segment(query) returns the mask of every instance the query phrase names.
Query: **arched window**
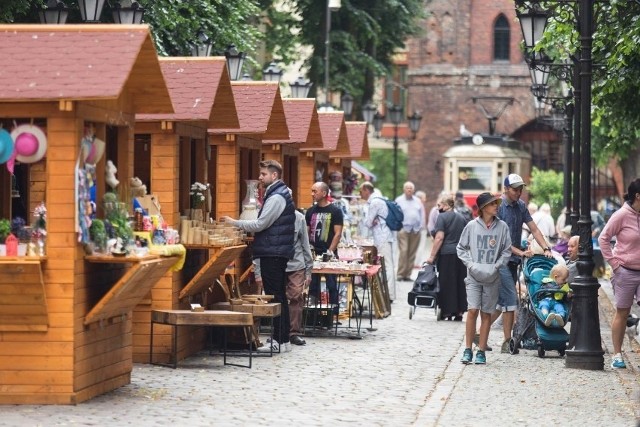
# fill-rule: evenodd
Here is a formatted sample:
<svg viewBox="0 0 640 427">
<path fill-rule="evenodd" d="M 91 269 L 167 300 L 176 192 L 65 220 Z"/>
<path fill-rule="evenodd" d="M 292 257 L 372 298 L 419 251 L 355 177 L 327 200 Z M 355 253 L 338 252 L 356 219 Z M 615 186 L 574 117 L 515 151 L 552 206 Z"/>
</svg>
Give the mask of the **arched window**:
<svg viewBox="0 0 640 427">
<path fill-rule="evenodd" d="M 510 56 L 510 31 L 509 24 L 506 17 L 501 14 L 497 19 L 494 26 L 494 60 L 498 61 L 509 60 Z"/>
</svg>

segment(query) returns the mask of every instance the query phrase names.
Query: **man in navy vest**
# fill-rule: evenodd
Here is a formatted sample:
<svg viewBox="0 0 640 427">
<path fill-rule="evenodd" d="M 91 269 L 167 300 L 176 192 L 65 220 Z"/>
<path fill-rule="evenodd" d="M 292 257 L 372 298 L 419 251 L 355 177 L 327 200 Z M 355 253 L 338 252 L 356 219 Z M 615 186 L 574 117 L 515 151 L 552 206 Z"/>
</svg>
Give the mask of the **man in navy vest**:
<svg viewBox="0 0 640 427">
<path fill-rule="evenodd" d="M 262 206 L 256 220 L 236 220 L 224 215 L 221 220 L 238 227 L 245 231 L 254 233 L 254 241 L 252 246 L 253 258 L 260 260 L 260 273 L 265 294 L 274 295 L 274 301 L 281 303 L 281 316 L 274 318 L 274 338 L 268 345 L 259 349 L 269 351 L 290 351 L 291 347 L 289 338 L 290 324 L 288 302 L 285 294 L 286 278 L 286 268 L 288 261 L 294 256 L 295 207 L 288 188 L 281 179 L 282 173 L 282 166 L 275 160 L 260 161 L 260 173 L 259 180 L 266 189 Z"/>
</svg>

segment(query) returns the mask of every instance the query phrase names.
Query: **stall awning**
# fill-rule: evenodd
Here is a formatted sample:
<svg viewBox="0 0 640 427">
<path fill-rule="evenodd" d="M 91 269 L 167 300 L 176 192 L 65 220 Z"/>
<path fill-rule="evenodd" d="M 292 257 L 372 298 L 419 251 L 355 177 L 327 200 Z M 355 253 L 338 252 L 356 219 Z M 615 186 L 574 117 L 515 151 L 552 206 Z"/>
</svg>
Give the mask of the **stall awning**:
<svg viewBox="0 0 640 427">
<path fill-rule="evenodd" d="M 372 173 L 362 165 L 353 159 L 351 162 L 351 166 L 352 170 L 365 177 L 365 179 L 371 182 L 375 182 L 377 178 L 376 179 L 376 175 Z"/>
</svg>

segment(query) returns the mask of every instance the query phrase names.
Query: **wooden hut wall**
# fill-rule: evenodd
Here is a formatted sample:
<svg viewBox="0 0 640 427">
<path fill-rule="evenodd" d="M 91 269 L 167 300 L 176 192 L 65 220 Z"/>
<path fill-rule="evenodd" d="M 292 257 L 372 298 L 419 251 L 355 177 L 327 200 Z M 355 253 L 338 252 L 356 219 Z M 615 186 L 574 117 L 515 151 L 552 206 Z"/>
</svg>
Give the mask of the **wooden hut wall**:
<svg viewBox="0 0 640 427">
<path fill-rule="evenodd" d="M 315 181 L 315 155 L 312 151 L 302 152 L 299 158 L 299 179 L 298 202 L 297 206 L 305 209 L 311 206 L 313 203 L 311 192 L 311 188 Z"/>
</svg>

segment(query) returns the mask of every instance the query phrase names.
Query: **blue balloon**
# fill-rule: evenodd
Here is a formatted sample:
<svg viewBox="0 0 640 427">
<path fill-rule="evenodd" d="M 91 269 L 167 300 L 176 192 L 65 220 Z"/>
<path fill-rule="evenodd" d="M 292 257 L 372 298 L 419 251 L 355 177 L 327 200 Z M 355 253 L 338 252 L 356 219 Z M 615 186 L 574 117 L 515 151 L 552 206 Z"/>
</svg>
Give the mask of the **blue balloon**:
<svg viewBox="0 0 640 427">
<path fill-rule="evenodd" d="M 4 129 L 0 129 L 0 164 L 6 163 L 10 158 L 14 151 L 14 142 L 9 132 Z"/>
</svg>

